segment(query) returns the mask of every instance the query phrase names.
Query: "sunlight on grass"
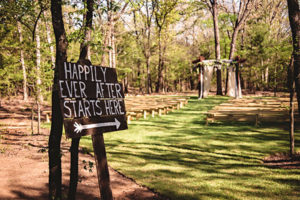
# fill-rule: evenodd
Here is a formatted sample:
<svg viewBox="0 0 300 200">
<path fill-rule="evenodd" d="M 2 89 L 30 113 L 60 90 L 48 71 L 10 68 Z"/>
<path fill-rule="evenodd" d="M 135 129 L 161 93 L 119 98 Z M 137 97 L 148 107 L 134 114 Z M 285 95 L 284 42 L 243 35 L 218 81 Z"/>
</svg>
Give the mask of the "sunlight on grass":
<svg viewBox="0 0 300 200">
<path fill-rule="evenodd" d="M 273 169 L 266 167 L 262 164 L 262 159 L 269 154 L 280 152 L 287 152 L 289 148 L 289 139 L 288 132 L 282 128 L 266 126 L 256 127 L 252 124 L 240 123 L 215 123 L 206 125 L 204 112 L 229 99 L 225 97 L 212 97 L 199 101 L 194 96 L 185 108 L 160 117 L 152 118 L 145 120 L 133 121 L 128 130 L 104 134 L 108 157 L 108 162 L 113 168 L 134 179 L 140 184 L 148 186 L 156 191 L 173 199 L 259 199 L 299 199 L 300 193 L 300 170 Z M 87 136 L 81 139 L 81 145 L 92 150 L 91 137 Z M 299 130 L 296 134 L 296 148 L 299 144 Z"/>
</svg>

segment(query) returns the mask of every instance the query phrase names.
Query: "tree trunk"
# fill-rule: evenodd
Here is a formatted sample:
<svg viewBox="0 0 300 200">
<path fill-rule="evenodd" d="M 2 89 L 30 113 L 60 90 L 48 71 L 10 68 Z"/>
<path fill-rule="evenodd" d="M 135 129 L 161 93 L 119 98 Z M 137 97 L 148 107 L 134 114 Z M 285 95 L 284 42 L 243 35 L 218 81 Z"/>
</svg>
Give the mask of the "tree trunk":
<svg viewBox="0 0 300 200">
<path fill-rule="evenodd" d="M 236 49 L 235 49 L 237 37 L 238 35 L 239 28 L 234 28 L 234 31 L 232 35 L 232 41 L 231 39 L 230 49 L 229 60 L 233 59 L 234 55 Z"/>
<path fill-rule="evenodd" d="M 158 76 L 156 88 L 156 92 L 158 93 L 163 90 L 163 62 L 162 58 L 163 56 L 161 40 L 161 29 L 159 29 L 158 32 L 158 39 L 159 53 L 158 70 Z"/>
<path fill-rule="evenodd" d="M 112 20 L 113 18 L 113 11 L 111 6 L 112 2 L 111 0 L 107 0 L 107 4 L 108 14 L 107 12 L 108 18 L 107 17 L 108 23 L 108 29 L 107 36 L 109 49 L 108 53 L 109 53 L 108 59 L 109 57 L 109 67 L 113 68 L 113 53 L 112 49 L 113 47 L 113 43 L 112 39 L 113 31 L 114 24 Z"/>
<path fill-rule="evenodd" d="M 51 0 L 51 6 L 52 22 L 55 36 L 56 44 L 56 60 L 55 64 L 53 85 L 52 94 L 52 118 L 51 129 L 49 139 L 49 152 L 48 150 L 49 158 L 49 199 L 54 199 L 56 200 L 61 199 L 61 182 L 62 184 L 61 175 L 61 159 L 60 144 L 61 140 L 63 123 L 63 119 L 61 111 L 59 99 L 58 82 L 58 72 L 60 68 L 63 68 L 63 64 L 67 59 L 67 48 L 68 44 L 65 30 L 63 21 L 62 10 L 62 0 Z"/>
<path fill-rule="evenodd" d="M 68 200 L 75 200 L 77 188 L 78 180 L 78 151 L 80 140 L 80 138 L 73 138 L 72 141 L 70 149 L 71 155 L 70 172 L 70 180 L 68 196 Z"/>
<path fill-rule="evenodd" d="M 274 90 L 274 97 L 278 96 L 277 95 L 277 67 L 275 63 L 275 67 L 274 71 L 275 69 L 274 74 L 274 85 L 275 83 Z"/>
<path fill-rule="evenodd" d="M 27 101 L 28 97 L 27 86 L 27 78 L 25 62 L 24 57 L 24 52 L 22 48 L 21 47 L 20 54 L 20 59 L 22 68 L 23 76 L 23 100 Z M 21 23 L 18 20 L 17 25 L 17 26 L 19 34 L 19 40 L 22 46 L 23 46 L 23 39 Z"/>
<path fill-rule="evenodd" d="M 190 83 L 190 89 L 192 90 L 196 89 L 195 88 L 193 77 L 193 70 L 194 69 L 190 68 L 190 75 L 189 79 Z"/>
<path fill-rule="evenodd" d="M 146 56 L 146 60 L 147 76 L 147 94 L 151 94 L 152 92 L 152 83 L 151 79 L 150 66 L 150 56 Z"/>
<path fill-rule="evenodd" d="M 214 3 L 212 5 L 212 12 L 214 25 L 214 29 L 215 45 L 215 56 L 217 60 L 219 60 L 221 59 L 220 52 L 220 38 L 219 34 L 218 19 L 218 15 L 217 0 L 214 0 Z M 218 68 L 217 71 L 217 95 L 222 95 L 222 78 L 221 69 Z"/>
<path fill-rule="evenodd" d="M 165 73 L 164 82 L 164 92 L 168 92 L 168 87 L 169 89 L 168 82 L 168 78 L 167 73 L 168 75 L 168 69 L 166 65 L 164 68 L 164 75 Z M 188 84 L 188 81 L 187 82 Z"/>
<path fill-rule="evenodd" d="M 85 0 L 87 7 L 87 12 L 85 15 L 85 21 L 84 32 L 84 36 L 83 41 L 80 46 L 80 53 L 79 60 L 85 60 L 88 58 L 89 50 L 90 52 L 90 47 L 89 42 L 91 38 L 92 24 L 93 14 L 93 10 L 94 0 Z"/>
<path fill-rule="evenodd" d="M 128 86 L 129 88 L 128 83 L 128 73 L 126 73 L 124 79 L 124 93 L 128 93 Z"/>
<path fill-rule="evenodd" d="M 290 91 L 290 108 L 289 112 L 290 116 L 290 125 L 289 129 L 290 133 L 290 156 L 293 157 L 295 151 L 294 148 L 295 144 L 294 131 L 294 96 L 295 90 L 294 73 L 293 66 L 294 60 L 292 55 L 290 62 L 288 70 L 288 84 Z"/>
<path fill-rule="evenodd" d="M 39 25 L 37 22 L 36 29 L 36 37 L 35 35 L 36 41 L 36 93 L 38 101 L 42 102 L 43 100 L 43 98 L 41 92 L 41 50 L 40 38 L 39 31 Z"/>
<path fill-rule="evenodd" d="M 43 97 L 41 93 L 41 56 L 40 47 L 41 49 L 39 30 L 39 25 L 37 22 L 36 29 L 36 37 L 35 35 L 36 41 L 36 78 L 36 95 L 38 120 L 38 126 L 37 133 L 40 134 L 41 112 L 40 114 L 40 105 L 43 101 Z"/>
<path fill-rule="evenodd" d="M 111 48 L 112 54 L 112 68 L 116 68 L 116 48 L 115 41 L 115 37 L 114 28 L 113 30 L 111 38 L 112 37 L 111 43 L 112 42 L 111 47 L 112 49 Z"/>
<path fill-rule="evenodd" d="M 300 8 L 299 1 L 295 0 L 287 0 L 288 2 L 289 17 L 293 40 L 293 46 L 294 64 L 293 62 L 294 68 L 294 72 L 295 84 L 297 95 L 298 107 L 299 115 L 300 113 L 300 65 Z"/>
<path fill-rule="evenodd" d="M 138 82 L 139 92 L 142 93 L 143 89 L 142 90 L 142 86 L 141 82 L 142 84 L 141 77 L 141 61 L 139 58 L 137 61 L 137 70 L 138 68 L 137 73 L 137 78 Z"/>
<path fill-rule="evenodd" d="M 113 25 L 110 25 L 108 33 L 109 34 L 108 39 L 109 53 L 109 67 L 113 68 L 112 67 L 112 64 L 113 66 L 112 61 L 112 27 L 111 26 Z"/>
<path fill-rule="evenodd" d="M 109 66 L 108 62 L 107 61 L 107 48 L 109 40 L 108 37 L 108 31 L 106 31 L 105 38 L 104 38 L 103 53 L 101 57 L 101 66 Z"/>
<path fill-rule="evenodd" d="M 46 18 L 45 21 L 46 30 L 47 36 L 47 40 L 50 48 L 51 58 L 52 66 L 54 70 L 55 67 L 55 61 L 54 48 L 52 44 L 51 33 L 51 31 L 48 23 L 47 22 L 47 14 L 45 10 L 44 13 L 44 17 Z"/>
<path fill-rule="evenodd" d="M 238 34 L 239 28 L 241 26 L 237 25 L 236 25 L 234 29 L 234 31 L 232 35 L 232 38 L 230 47 L 229 60 L 232 60 L 234 56 L 235 51 L 235 47 Z M 229 74 L 227 70 L 226 75 L 226 81 L 225 88 L 226 86 L 225 93 L 227 96 L 228 86 L 228 76 Z M 237 21 L 236 23 L 238 23 Z M 240 91 L 239 92 L 240 94 Z"/>
</svg>

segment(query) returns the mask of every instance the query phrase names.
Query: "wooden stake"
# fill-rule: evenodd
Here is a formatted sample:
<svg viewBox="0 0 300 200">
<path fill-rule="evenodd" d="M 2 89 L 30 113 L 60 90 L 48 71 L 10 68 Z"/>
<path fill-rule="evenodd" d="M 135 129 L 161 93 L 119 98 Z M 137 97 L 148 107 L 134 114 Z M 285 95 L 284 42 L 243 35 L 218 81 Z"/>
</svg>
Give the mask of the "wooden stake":
<svg viewBox="0 0 300 200">
<path fill-rule="evenodd" d="M 92 137 L 94 152 L 95 159 L 97 171 L 98 180 L 100 191 L 100 195 L 102 200 L 111 200 L 113 199 L 110 184 L 110 180 L 108 166 L 107 162 L 106 153 L 103 135 L 101 132 L 100 134 L 98 134 L 92 135 Z"/>
</svg>

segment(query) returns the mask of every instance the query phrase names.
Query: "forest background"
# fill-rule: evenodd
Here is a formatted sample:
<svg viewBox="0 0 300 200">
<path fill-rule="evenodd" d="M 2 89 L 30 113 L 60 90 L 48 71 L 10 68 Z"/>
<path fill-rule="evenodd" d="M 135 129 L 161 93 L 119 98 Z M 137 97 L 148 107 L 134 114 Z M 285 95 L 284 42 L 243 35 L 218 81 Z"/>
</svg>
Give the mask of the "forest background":
<svg viewBox="0 0 300 200">
<path fill-rule="evenodd" d="M 233 59 L 236 55 L 248 59 L 241 70 L 241 78 L 242 88 L 249 92 L 254 92 L 258 90 L 288 91 L 287 74 L 292 52 L 292 38 L 288 15 L 287 2 L 279 0 L 221 0 L 217 1 L 195 0 L 139 0 L 123 1 L 107 0 L 105 1 L 95 1 L 95 9 L 92 29 L 90 35 L 88 57 L 94 65 L 110 66 L 117 69 L 119 80 L 123 83 L 125 92 L 130 91 L 136 93 L 171 92 L 193 90 L 197 88 L 197 72 L 193 71 L 192 61 L 201 55 L 208 59 Z M 25 100 L 29 96 L 50 101 L 53 77 L 53 69 L 55 65 L 55 46 L 54 35 L 51 22 L 50 1 L 9 0 L 0 2 L 0 14 L 1 18 L 0 31 L 0 96 L 6 96 L 23 95 Z M 63 2 L 63 16 L 67 34 L 68 44 L 68 61 L 77 62 L 80 51 L 80 45 L 86 33 L 83 20 L 86 9 L 85 1 L 70 0 Z M 220 71 L 221 89 L 225 91 L 226 72 L 224 68 Z M 213 76 L 213 85 L 216 89 L 217 76 Z"/>
</svg>

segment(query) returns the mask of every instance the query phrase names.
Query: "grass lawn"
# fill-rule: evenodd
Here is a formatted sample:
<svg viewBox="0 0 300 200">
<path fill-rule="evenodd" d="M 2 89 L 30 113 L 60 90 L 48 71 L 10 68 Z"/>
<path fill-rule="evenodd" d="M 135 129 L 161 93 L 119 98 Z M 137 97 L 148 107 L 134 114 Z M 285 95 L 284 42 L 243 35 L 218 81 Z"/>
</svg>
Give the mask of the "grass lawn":
<svg viewBox="0 0 300 200">
<path fill-rule="evenodd" d="M 133 121 L 128 130 L 104 134 L 109 166 L 132 178 L 138 183 L 146 186 L 172 199 L 184 200 L 201 199 L 284 199 L 300 199 L 300 169 L 274 169 L 263 166 L 262 159 L 267 155 L 278 152 L 288 152 L 289 146 L 289 138 L 288 131 L 279 127 L 265 126 L 257 127 L 253 125 L 229 123 L 214 123 L 206 126 L 204 112 L 229 99 L 225 97 L 210 97 L 200 101 L 193 97 L 185 108 L 163 116 L 145 120 Z M 89 136 L 81 139 L 81 145 L 92 149 L 91 137 Z M 298 130 L 296 140 L 296 147 L 300 147 Z"/>
</svg>

